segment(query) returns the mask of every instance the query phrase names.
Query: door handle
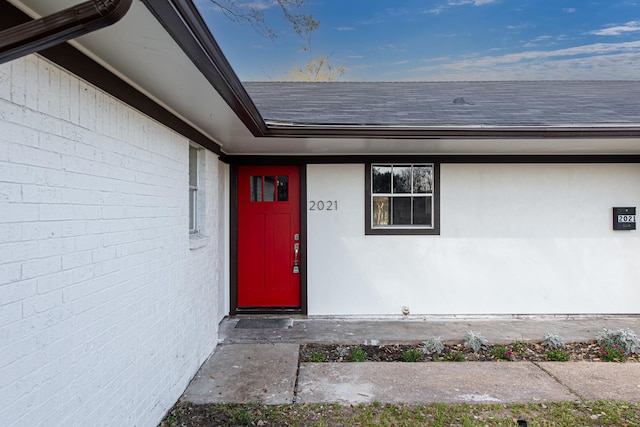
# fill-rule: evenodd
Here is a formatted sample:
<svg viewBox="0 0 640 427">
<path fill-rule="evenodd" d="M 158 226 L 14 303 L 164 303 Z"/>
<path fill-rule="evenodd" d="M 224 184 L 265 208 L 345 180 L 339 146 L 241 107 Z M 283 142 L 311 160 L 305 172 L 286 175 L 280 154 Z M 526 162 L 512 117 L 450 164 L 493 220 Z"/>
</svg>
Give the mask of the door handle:
<svg viewBox="0 0 640 427">
<path fill-rule="evenodd" d="M 299 274 L 299 263 L 298 259 L 300 248 L 300 243 L 294 243 L 294 260 L 293 273 L 295 274 Z"/>
</svg>

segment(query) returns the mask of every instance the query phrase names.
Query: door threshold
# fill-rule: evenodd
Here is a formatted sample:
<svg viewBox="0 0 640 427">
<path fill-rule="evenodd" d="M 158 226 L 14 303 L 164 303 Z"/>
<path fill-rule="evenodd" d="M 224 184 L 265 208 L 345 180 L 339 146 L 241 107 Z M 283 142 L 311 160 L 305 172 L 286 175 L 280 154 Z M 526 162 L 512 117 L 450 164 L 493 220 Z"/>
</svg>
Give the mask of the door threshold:
<svg viewBox="0 0 640 427">
<path fill-rule="evenodd" d="M 256 314 L 263 315 L 281 315 L 300 314 L 304 314 L 300 307 L 242 307 L 240 308 L 236 308 L 235 312 L 231 313 L 233 315 Z"/>
</svg>

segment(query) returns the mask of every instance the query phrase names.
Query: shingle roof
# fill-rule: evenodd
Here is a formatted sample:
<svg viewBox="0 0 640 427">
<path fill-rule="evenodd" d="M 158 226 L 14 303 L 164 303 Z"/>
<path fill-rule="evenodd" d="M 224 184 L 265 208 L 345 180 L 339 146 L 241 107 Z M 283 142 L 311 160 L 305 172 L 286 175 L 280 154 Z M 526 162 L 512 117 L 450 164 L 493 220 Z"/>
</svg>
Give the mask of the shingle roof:
<svg viewBox="0 0 640 427">
<path fill-rule="evenodd" d="M 243 84 L 265 120 L 283 123 L 384 125 L 486 125 L 490 126 L 615 125 L 640 124 L 640 81 L 520 81 L 516 82 L 340 82 L 318 83 L 278 82 L 247 82 Z"/>
</svg>

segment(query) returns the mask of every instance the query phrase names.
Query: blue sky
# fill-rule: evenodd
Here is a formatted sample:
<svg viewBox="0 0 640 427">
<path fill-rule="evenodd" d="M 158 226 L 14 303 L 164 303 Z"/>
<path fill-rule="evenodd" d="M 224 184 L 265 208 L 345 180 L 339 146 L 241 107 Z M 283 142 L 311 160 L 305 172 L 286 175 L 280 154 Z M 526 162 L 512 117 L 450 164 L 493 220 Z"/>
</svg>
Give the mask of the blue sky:
<svg viewBox="0 0 640 427">
<path fill-rule="evenodd" d="M 296 65 L 302 66 L 309 60 L 320 55 L 331 56 L 332 64 L 346 67 L 342 81 L 448 81 L 493 80 L 640 80 L 640 0 L 445 0 L 439 1 L 393 0 L 305 0 L 307 14 L 311 13 L 321 26 L 313 32 L 308 51 L 301 49 L 306 40 L 297 37 L 270 0 L 239 0 L 259 6 L 278 37 L 272 40 L 257 32 L 248 24 L 231 21 L 207 0 L 195 0 L 203 16 L 241 80 L 267 80 L 284 76 Z"/>
</svg>

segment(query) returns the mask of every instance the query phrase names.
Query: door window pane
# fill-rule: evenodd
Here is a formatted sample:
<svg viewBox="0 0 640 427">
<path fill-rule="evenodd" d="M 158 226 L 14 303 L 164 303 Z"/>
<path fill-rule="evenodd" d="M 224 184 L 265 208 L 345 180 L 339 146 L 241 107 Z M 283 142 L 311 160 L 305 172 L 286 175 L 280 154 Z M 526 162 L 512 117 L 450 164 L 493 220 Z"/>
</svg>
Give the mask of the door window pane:
<svg viewBox="0 0 640 427">
<path fill-rule="evenodd" d="M 288 176 L 278 176 L 277 183 L 277 187 L 278 191 L 277 196 L 277 200 L 282 202 L 284 201 L 288 201 L 288 189 L 289 185 Z"/>
<path fill-rule="evenodd" d="M 392 202 L 393 208 L 393 218 L 392 220 L 394 225 L 407 225 L 411 224 L 411 197 L 394 197 Z"/>
<path fill-rule="evenodd" d="M 250 201 L 255 202 L 262 202 L 262 176 L 250 176 Z"/>
<path fill-rule="evenodd" d="M 391 193 L 391 166 L 373 166 L 373 193 L 381 194 L 380 193 L 386 194 Z"/>
<path fill-rule="evenodd" d="M 393 166 L 393 193 L 411 193 L 411 166 Z"/>
<path fill-rule="evenodd" d="M 264 176 L 264 195 L 263 200 L 266 202 L 271 202 L 275 201 L 275 197 L 276 177 L 274 176 Z"/>
</svg>

